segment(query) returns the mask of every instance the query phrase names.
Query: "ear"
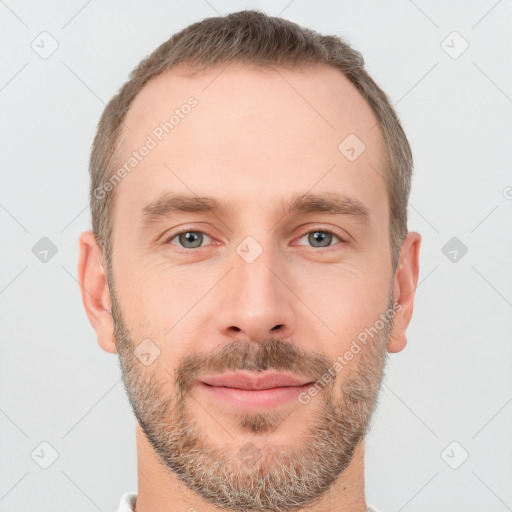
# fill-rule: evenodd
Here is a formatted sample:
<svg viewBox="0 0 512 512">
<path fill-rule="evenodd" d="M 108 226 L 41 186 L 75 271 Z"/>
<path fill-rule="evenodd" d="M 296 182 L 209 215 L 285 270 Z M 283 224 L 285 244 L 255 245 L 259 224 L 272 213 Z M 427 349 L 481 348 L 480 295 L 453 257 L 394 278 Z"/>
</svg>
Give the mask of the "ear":
<svg viewBox="0 0 512 512">
<path fill-rule="evenodd" d="M 421 236 L 415 232 L 409 232 L 403 244 L 400 252 L 399 261 L 394 280 L 394 304 L 398 303 L 400 306 L 393 319 L 393 327 L 388 347 L 389 352 L 394 353 L 402 351 L 405 347 L 407 342 L 406 335 L 406 330 L 410 322 L 412 316 L 415 292 L 419 274 L 419 256 L 421 240 Z"/>
<path fill-rule="evenodd" d="M 111 313 L 111 302 L 103 259 L 101 250 L 92 231 L 86 231 L 81 234 L 79 241 L 78 279 L 80 284 L 82 301 L 91 324 L 96 332 L 98 343 L 103 350 L 112 354 L 117 352 L 114 339 L 114 331 Z"/>
</svg>

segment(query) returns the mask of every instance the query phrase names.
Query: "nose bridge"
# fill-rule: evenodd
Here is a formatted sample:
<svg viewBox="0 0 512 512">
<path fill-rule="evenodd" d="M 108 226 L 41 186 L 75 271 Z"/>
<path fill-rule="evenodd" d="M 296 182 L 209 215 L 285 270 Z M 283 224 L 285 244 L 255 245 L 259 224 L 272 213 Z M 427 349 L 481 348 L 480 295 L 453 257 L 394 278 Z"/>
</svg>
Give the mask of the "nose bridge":
<svg viewBox="0 0 512 512">
<path fill-rule="evenodd" d="M 262 340 L 274 336 L 290 336 L 294 329 L 294 319 L 293 304 L 290 302 L 293 296 L 283 283 L 286 279 L 284 268 L 279 251 L 274 249 L 270 236 L 260 236 L 259 240 L 254 236 L 248 236 L 235 248 L 229 264 L 233 268 L 223 286 L 223 302 L 219 317 L 221 331 L 231 335 L 243 331 L 246 337 L 252 340 Z"/>
</svg>

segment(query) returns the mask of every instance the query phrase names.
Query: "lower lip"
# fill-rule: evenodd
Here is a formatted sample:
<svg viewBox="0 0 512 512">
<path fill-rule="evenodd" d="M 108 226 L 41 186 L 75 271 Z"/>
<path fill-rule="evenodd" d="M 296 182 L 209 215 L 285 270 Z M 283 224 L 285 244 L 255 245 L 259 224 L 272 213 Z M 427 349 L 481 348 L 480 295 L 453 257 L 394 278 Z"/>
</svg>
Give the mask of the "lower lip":
<svg viewBox="0 0 512 512">
<path fill-rule="evenodd" d="M 299 395 L 310 387 L 313 383 L 306 384 L 301 386 L 295 386 L 274 388 L 262 390 L 247 390 L 209 385 L 201 382 L 198 386 L 213 398 L 226 402 L 235 407 L 249 410 L 274 408 L 284 404 L 292 400 L 297 400 Z"/>
</svg>

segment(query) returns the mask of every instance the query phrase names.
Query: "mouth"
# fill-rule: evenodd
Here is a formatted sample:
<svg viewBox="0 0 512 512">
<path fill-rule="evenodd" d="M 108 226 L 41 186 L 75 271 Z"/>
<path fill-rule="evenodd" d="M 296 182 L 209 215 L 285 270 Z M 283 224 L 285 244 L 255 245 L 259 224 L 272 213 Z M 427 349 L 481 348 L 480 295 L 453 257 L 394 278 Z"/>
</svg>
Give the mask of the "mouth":
<svg viewBox="0 0 512 512">
<path fill-rule="evenodd" d="M 275 408 L 298 398 L 299 394 L 307 390 L 314 382 L 309 378 L 305 378 L 284 374 L 272 374 L 258 375 L 238 372 L 240 373 L 210 376 L 205 377 L 197 382 L 199 388 L 212 400 L 222 402 L 232 407 L 248 411 Z"/>
</svg>

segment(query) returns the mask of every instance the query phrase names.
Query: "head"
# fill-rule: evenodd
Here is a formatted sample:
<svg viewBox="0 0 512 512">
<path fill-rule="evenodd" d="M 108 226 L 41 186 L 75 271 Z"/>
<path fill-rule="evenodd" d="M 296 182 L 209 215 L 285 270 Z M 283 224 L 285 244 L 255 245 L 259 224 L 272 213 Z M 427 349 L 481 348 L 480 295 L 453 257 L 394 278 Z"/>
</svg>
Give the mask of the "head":
<svg viewBox="0 0 512 512">
<path fill-rule="evenodd" d="M 118 354 L 126 389 L 140 428 L 165 469 L 203 500 L 225 509 L 278 510 L 292 505 L 305 506 L 320 499 L 347 470 L 370 425 L 388 353 L 404 349 L 418 275 L 420 235 L 407 231 L 407 208 L 413 163 L 409 144 L 388 98 L 366 72 L 362 56 L 338 37 L 321 35 L 290 22 L 252 10 L 197 22 L 176 34 L 141 62 L 103 112 L 93 145 L 90 164 L 92 231 L 82 234 L 79 273 L 85 307 L 103 350 Z M 243 371 L 253 375 L 277 372 L 301 377 L 308 383 L 295 398 L 260 408 L 237 405 L 211 393 L 204 381 L 210 376 Z"/>
</svg>

